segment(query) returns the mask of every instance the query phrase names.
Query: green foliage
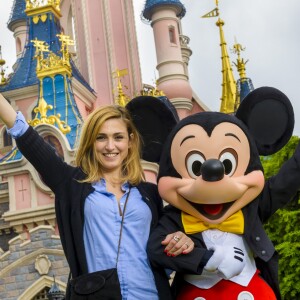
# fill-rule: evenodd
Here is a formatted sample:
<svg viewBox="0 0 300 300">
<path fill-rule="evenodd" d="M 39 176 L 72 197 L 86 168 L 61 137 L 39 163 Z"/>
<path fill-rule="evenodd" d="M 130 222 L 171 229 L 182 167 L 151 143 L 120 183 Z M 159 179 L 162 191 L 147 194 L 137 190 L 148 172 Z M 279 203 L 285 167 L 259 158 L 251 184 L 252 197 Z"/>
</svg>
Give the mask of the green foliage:
<svg viewBox="0 0 300 300">
<path fill-rule="evenodd" d="M 289 300 L 300 299 L 300 266 L 299 262 L 300 246 L 300 194 L 298 193 L 293 201 L 283 209 L 276 212 L 265 226 L 266 230 L 280 256 L 279 265 L 279 276 L 281 292 L 284 300 Z M 268 178 L 276 174 L 283 163 L 292 156 L 296 147 L 299 142 L 299 137 L 293 136 L 285 147 L 275 154 L 267 157 L 261 158 L 265 173 L 265 177 Z"/>
</svg>

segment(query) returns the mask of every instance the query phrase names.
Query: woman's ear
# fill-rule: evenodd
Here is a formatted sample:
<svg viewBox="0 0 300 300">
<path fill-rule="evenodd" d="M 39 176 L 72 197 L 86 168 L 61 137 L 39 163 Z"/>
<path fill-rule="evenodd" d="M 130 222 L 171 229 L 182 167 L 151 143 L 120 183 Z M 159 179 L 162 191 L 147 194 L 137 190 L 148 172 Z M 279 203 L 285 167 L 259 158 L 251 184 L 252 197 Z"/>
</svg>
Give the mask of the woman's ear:
<svg viewBox="0 0 300 300">
<path fill-rule="evenodd" d="M 132 133 L 129 134 L 129 140 L 128 147 L 129 149 L 132 145 L 133 139 L 134 138 L 134 134 Z"/>
<path fill-rule="evenodd" d="M 277 89 L 270 87 L 262 87 L 256 89 L 247 95 L 241 103 L 236 113 L 236 117 L 245 123 L 249 130 L 255 141 L 260 155 L 270 155 L 280 150 L 288 141 L 292 135 L 294 127 L 294 115 L 293 108 L 290 101 L 286 95 Z"/>
</svg>

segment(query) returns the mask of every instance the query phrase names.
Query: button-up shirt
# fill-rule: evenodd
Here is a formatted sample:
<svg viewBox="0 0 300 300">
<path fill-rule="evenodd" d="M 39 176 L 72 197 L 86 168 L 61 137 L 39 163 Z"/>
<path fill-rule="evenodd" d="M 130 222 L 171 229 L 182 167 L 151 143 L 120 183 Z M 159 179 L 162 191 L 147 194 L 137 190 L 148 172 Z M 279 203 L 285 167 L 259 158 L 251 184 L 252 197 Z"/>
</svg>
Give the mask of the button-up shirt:
<svg viewBox="0 0 300 300">
<path fill-rule="evenodd" d="M 142 198 L 137 188 L 131 187 L 125 213 L 117 268 L 121 286 L 122 298 L 129 300 L 147 299 L 152 300 L 158 299 L 157 292 L 152 271 L 147 256 L 146 250 L 152 216 L 149 208 Z M 122 217 L 119 211 L 118 201 L 112 193 L 107 192 L 105 179 L 101 179 L 100 182 L 93 184 L 95 191 L 86 198 L 84 210 L 85 219 L 84 230 L 84 240 L 89 272 L 113 268 L 116 266 L 116 262 Z M 121 187 L 125 193 L 120 200 L 120 206 L 123 213 L 126 198 L 129 191 L 129 185 L 125 184 Z"/>
</svg>

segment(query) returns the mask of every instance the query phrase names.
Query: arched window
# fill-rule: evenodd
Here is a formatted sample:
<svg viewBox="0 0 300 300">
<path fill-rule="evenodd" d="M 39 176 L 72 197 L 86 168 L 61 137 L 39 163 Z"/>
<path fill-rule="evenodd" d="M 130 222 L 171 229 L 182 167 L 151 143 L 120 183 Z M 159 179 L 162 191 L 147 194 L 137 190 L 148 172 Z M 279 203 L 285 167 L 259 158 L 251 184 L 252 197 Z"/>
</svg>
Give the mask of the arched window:
<svg viewBox="0 0 300 300">
<path fill-rule="evenodd" d="M 47 295 L 50 289 L 49 287 L 45 287 L 44 289 L 40 291 L 37 295 L 32 298 L 32 300 L 42 300 L 46 299 L 44 300 L 48 299 Z"/>
<path fill-rule="evenodd" d="M 51 135 L 47 135 L 43 137 L 45 141 L 51 145 L 55 150 L 56 154 L 64 160 L 63 148 L 62 147 L 59 141 L 55 136 Z"/>
<path fill-rule="evenodd" d="M 17 55 L 21 53 L 22 49 L 22 46 L 21 41 L 19 37 L 17 37 L 16 40 L 16 49 Z"/>
<path fill-rule="evenodd" d="M 170 43 L 175 44 L 176 44 L 176 34 L 174 26 L 169 26 L 169 37 Z"/>
<path fill-rule="evenodd" d="M 5 147 L 12 146 L 12 137 L 8 134 L 6 130 L 4 130 L 3 133 L 3 146 Z"/>
</svg>

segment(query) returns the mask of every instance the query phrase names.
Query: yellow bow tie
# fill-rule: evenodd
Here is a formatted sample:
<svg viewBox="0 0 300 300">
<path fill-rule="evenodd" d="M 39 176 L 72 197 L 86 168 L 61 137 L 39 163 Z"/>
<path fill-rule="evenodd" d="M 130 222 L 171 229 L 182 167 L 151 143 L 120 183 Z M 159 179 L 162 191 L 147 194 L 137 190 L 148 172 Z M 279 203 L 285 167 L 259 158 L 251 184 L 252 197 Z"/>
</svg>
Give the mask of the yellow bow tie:
<svg viewBox="0 0 300 300">
<path fill-rule="evenodd" d="M 241 210 L 240 210 L 234 214 L 227 219 L 223 222 L 219 224 L 208 224 L 193 216 L 185 213 L 186 212 L 181 212 L 181 216 L 184 229 L 186 234 L 192 234 L 204 231 L 205 230 L 212 229 L 216 229 L 220 230 L 224 232 L 229 232 L 237 234 L 241 234 L 244 233 L 244 219 L 243 214 Z"/>
</svg>

